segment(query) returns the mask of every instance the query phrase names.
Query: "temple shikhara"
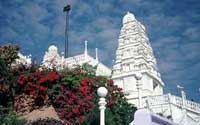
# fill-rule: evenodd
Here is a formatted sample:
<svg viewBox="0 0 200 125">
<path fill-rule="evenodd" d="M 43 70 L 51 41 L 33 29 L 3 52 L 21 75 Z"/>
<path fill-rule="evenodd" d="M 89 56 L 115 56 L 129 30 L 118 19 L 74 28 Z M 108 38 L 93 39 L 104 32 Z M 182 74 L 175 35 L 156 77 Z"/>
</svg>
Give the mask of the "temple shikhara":
<svg viewBox="0 0 200 125">
<path fill-rule="evenodd" d="M 138 94 L 138 87 L 142 87 L 141 92 L 143 97 L 146 97 L 150 95 L 162 95 L 163 91 L 164 83 L 162 82 L 160 74 L 158 70 L 156 60 L 154 56 L 152 48 L 151 48 L 149 40 L 146 33 L 145 28 L 140 22 L 135 19 L 134 15 L 128 12 L 124 17 L 123 20 L 123 25 L 120 32 L 118 43 L 118 47 L 116 51 L 116 60 L 113 69 L 112 79 L 114 80 L 116 84 L 122 88 L 127 95 L 128 100 L 129 99 L 130 103 L 133 103 L 139 106 L 137 103 Z M 137 73 L 142 73 L 142 78 L 140 82 L 142 82 L 139 84 L 135 84 L 137 83 L 135 77 L 136 72 Z"/>
<path fill-rule="evenodd" d="M 51 45 L 47 51 L 46 51 L 41 65 L 45 67 L 61 69 L 65 67 L 72 67 L 76 65 L 81 65 L 87 63 L 93 66 L 97 66 L 96 74 L 110 77 L 114 80 L 114 84 L 115 84 L 122 88 L 125 95 L 130 103 L 134 104 L 138 108 L 144 108 L 149 110 L 155 113 L 162 114 L 163 116 L 173 120 L 177 125 L 200 125 L 200 104 L 187 100 L 186 94 L 182 89 L 181 93 L 181 97 L 176 96 L 169 93 L 165 94 L 163 92 L 166 83 L 163 82 L 157 66 L 156 58 L 155 57 L 151 46 L 151 42 L 148 37 L 145 29 L 144 25 L 139 22 L 132 13 L 128 12 L 124 17 L 122 21 L 122 28 L 121 28 L 118 40 L 118 46 L 116 51 L 116 55 L 115 62 L 112 68 L 112 70 L 100 62 L 98 56 L 98 49 L 96 49 L 96 57 L 94 58 L 88 54 L 87 47 L 88 42 L 85 40 L 85 48 L 82 54 L 67 58 L 64 58 L 64 56 L 58 53 L 58 49 L 55 45 Z"/>
</svg>

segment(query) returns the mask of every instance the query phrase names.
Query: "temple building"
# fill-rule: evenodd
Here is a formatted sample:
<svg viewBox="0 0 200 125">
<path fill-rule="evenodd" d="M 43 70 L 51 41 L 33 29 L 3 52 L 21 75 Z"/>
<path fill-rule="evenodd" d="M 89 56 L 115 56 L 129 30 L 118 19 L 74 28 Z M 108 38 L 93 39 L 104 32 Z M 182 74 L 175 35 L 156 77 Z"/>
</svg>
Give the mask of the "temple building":
<svg viewBox="0 0 200 125">
<path fill-rule="evenodd" d="M 32 62 L 31 55 L 27 56 L 25 56 L 21 53 L 19 51 L 18 56 L 18 58 L 16 59 L 14 63 L 12 63 L 12 65 L 13 67 L 21 64 L 27 66 L 31 66 Z"/>
<path fill-rule="evenodd" d="M 115 82 L 115 84 L 122 88 L 127 95 L 128 101 L 138 106 L 137 102 L 138 94 L 138 87 L 142 87 L 141 91 L 142 97 L 146 97 L 152 95 L 162 95 L 163 93 L 163 89 L 164 85 L 157 67 L 157 63 L 155 58 L 148 38 L 146 33 L 145 28 L 140 22 L 135 19 L 134 15 L 128 12 L 124 17 L 123 20 L 123 25 L 121 29 L 118 41 L 118 47 L 116 51 L 116 58 L 115 63 L 113 67 L 113 71 L 112 78 Z M 139 84 L 137 84 L 135 76 L 136 73 L 140 73 L 143 75 Z"/>
<path fill-rule="evenodd" d="M 88 54 L 88 51 L 87 46 L 88 42 L 86 40 L 85 42 L 85 49 L 83 54 L 78 55 L 66 58 L 64 58 L 63 54 L 61 57 L 59 53 L 58 54 L 58 49 L 55 45 L 51 45 L 45 53 L 44 58 L 43 56 L 42 66 L 50 68 L 57 68 L 59 70 L 64 68 L 65 67 L 72 68 L 78 65 L 84 65 L 82 64 L 87 63 L 93 66 L 95 66 L 97 67 L 96 71 L 96 75 L 109 76 L 111 75 L 111 70 L 106 66 L 100 62 L 99 61 L 98 54 L 98 50 L 97 48 L 95 49 L 96 53 L 95 52 L 96 57 L 94 58 Z"/>
<path fill-rule="evenodd" d="M 129 102 L 135 105 L 136 107 L 149 109 L 153 113 L 161 114 L 165 117 L 172 119 L 177 125 L 200 125 L 200 104 L 187 100 L 185 92 L 181 89 L 181 97 L 176 96 L 169 93 L 167 94 L 163 94 L 164 84 L 161 78 L 153 52 L 152 47 L 151 49 L 150 41 L 146 33 L 145 28 L 135 17 L 133 14 L 128 12 L 124 17 L 122 22 L 123 22 L 122 26 L 118 40 L 118 47 L 116 51 L 116 56 L 115 63 L 112 69 L 112 78 L 115 84 L 122 88 Z"/>
<path fill-rule="evenodd" d="M 173 120 L 177 125 L 200 125 L 200 104 L 187 100 L 186 95 L 182 89 L 181 92 L 181 97 L 176 96 L 169 93 L 164 95 L 163 90 L 166 83 L 163 82 L 157 66 L 156 58 L 154 56 L 153 50 L 150 44 L 150 41 L 146 33 L 145 27 L 138 21 L 132 13 L 128 12 L 124 17 L 122 27 L 119 35 L 118 42 L 118 46 L 116 51 L 116 55 L 115 62 L 112 68 L 112 70 L 100 62 L 98 56 L 98 51 L 96 48 L 96 57 L 94 58 L 88 54 L 87 47 L 87 41 L 85 41 L 85 49 L 83 53 L 72 57 L 66 58 L 58 53 L 58 49 L 55 45 L 51 45 L 45 53 L 41 67 L 42 66 L 53 68 L 62 69 L 65 67 L 72 68 L 77 65 L 81 65 L 87 63 L 93 66 L 97 66 L 96 74 L 98 75 L 109 76 L 113 79 L 115 84 L 122 88 L 125 95 L 129 102 L 135 105 L 136 107 L 149 109 L 152 113 L 158 113 Z"/>
</svg>

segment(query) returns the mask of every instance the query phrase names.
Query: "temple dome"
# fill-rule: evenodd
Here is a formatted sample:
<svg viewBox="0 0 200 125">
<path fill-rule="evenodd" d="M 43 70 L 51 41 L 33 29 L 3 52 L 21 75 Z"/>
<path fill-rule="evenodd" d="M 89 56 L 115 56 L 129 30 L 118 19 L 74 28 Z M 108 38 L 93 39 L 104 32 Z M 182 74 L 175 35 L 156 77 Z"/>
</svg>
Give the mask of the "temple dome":
<svg viewBox="0 0 200 125">
<path fill-rule="evenodd" d="M 57 47 L 55 45 L 51 45 L 48 49 L 49 52 L 52 53 L 57 53 Z"/>
<path fill-rule="evenodd" d="M 123 20 L 123 24 L 126 24 L 127 23 L 135 20 L 135 17 L 132 13 L 128 12 L 127 13 L 124 17 Z"/>
</svg>

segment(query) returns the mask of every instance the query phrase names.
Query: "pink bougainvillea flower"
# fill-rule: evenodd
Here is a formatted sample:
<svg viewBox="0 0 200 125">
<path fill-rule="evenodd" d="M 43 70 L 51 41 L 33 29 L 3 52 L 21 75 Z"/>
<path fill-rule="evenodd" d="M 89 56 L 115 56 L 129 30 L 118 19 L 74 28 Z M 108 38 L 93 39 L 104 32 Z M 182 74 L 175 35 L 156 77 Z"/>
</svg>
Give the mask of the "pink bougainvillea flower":
<svg viewBox="0 0 200 125">
<path fill-rule="evenodd" d="M 17 84 L 23 85 L 26 81 L 27 80 L 26 76 L 22 75 L 20 75 L 17 81 L 19 83 Z"/>
<path fill-rule="evenodd" d="M 30 91 L 30 95 L 33 97 L 36 97 L 36 92 L 34 91 Z"/>
<path fill-rule="evenodd" d="M 60 88 L 61 92 L 64 92 L 64 85 L 61 85 Z"/>
<path fill-rule="evenodd" d="M 113 102 L 109 101 L 107 104 L 108 107 L 111 107 L 113 104 Z"/>
<path fill-rule="evenodd" d="M 88 101 L 93 98 L 92 97 L 92 96 L 87 95 L 87 96 L 84 97 L 84 101 Z"/>
<path fill-rule="evenodd" d="M 43 92 L 46 92 L 47 91 L 47 87 L 41 86 L 40 86 L 39 90 Z"/>
<path fill-rule="evenodd" d="M 46 77 L 41 77 L 38 82 L 40 84 L 45 82 L 49 79 Z"/>
<path fill-rule="evenodd" d="M 59 80 L 59 75 L 55 74 L 57 73 L 53 71 L 48 74 L 48 79 L 49 77 L 50 81 Z"/>
<path fill-rule="evenodd" d="M 79 88 L 79 89 L 82 94 L 86 94 L 88 92 L 89 88 L 88 86 L 83 86 Z"/>
<path fill-rule="evenodd" d="M 34 77 L 40 77 L 42 73 L 41 71 L 37 71 L 34 73 Z"/>
<path fill-rule="evenodd" d="M 117 89 L 120 93 L 122 90 L 122 88 L 117 88 Z"/>
<path fill-rule="evenodd" d="M 85 120 L 85 116 L 83 115 L 81 115 L 78 119 L 79 123 L 81 123 Z"/>
<path fill-rule="evenodd" d="M 76 107 L 72 109 L 72 111 L 74 114 L 78 114 L 79 113 L 79 109 L 80 108 Z"/>
<path fill-rule="evenodd" d="M 89 81 L 87 80 L 89 79 L 85 79 L 81 80 L 81 85 L 83 86 L 87 86 Z"/>
</svg>

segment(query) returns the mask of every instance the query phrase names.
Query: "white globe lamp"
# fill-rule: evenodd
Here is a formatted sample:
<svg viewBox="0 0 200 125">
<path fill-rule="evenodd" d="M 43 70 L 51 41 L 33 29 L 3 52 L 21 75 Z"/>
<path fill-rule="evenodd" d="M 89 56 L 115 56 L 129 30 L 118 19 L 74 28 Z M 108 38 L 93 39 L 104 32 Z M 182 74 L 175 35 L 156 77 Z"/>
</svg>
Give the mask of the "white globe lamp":
<svg viewBox="0 0 200 125">
<path fill-rule="evenodd" d="M 98 88 L 97 92 L 98 96 L 102 98 L 106 97 L 106 96 L 108 92 L 108 91 L 105 87 L 102 87 Z"/>
<path fill-rule="evenodd" d="M 106 106 L 107 102 L 106 104 L 106 99 L 105 98 L 108 92 L 108 90 L 104 87 L 100 87 L 99 89 L 98 87 L 97 93 L 100 98 L 98 104 L 99 104 L 100 116 L 100 125 L 105 125 L 105 112 Z"/>
</svg>

